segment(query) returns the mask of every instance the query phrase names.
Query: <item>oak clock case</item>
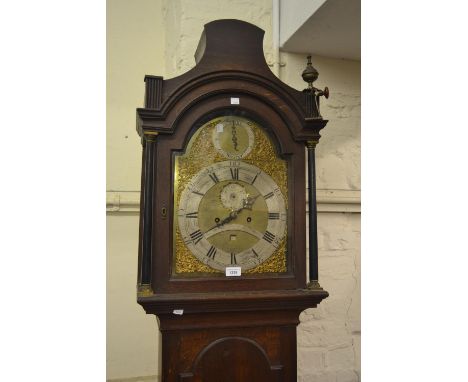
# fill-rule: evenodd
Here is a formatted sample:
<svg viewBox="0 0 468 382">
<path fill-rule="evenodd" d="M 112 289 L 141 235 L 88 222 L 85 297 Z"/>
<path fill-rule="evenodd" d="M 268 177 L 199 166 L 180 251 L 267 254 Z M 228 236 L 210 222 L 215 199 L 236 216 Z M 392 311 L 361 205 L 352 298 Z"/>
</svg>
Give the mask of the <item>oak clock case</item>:
<svg viewBox="0 0 468 382">
<path fill-rule="evenodd" d="M 301 311 L 317 306 L 329 294 L 319 285 L 315 182 L 315 147 L 327 122 L 320 114 L 320 96 L 328 97 L 328 89 L 320 90 L 312 86 L 318 75 L 310 60 L 302 75 L 308 86 L 302 92 L 291 88 L 272 74 L 263 54 L 263 30 L 240 20 L 216 20 L 205 25 L 195 56 L 196 66 L 182 75 L 170 79 L 149 75 L 145 76 L 145 106 L 137 110 L 137 130 L 142 142 L 142 170 L 137 300 L 147 313 L 156 315 L 161 333 L 161 381 L 168 382 L 270 382 L 297 381 L 296 329 Z M 241 268 L 241 276 L 228 277 L 225 270 L 230 267 Z M 306 190 L 308 190 L 308 208 L 306 212 Z"/>
<path fill-rule="evenodd" d="M 279 157 L 273 144 L 265 129 L 251 119 L 227 113 L 210 120 L 199 128 L 191 138 L 184 154 L 175 156 L 174 196 L 174 274 L 189 276 L 215 273 L 219 276 L 224 276 L 226 267 L 240 267 L 242 273 L 258 274 L 286 272 L 287 200 L 287 162 Z"/>
</svg>

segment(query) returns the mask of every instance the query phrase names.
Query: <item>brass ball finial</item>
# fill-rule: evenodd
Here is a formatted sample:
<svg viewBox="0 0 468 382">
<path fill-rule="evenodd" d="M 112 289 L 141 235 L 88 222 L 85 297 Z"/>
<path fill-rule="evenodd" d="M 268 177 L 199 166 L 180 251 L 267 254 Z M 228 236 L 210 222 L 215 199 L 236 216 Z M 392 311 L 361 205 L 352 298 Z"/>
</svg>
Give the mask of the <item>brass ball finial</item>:
<svg viewBox="0 0 468 382">
<path fill-rule="evenodd" d="M 308 60 L 307 65 L 305 69 L 302 73 L 302 77 L 304 81 L 308 83 L 310 89 L 311 87 L 312 89 L 312 85 L 315 80 L 317 80 L 319 74 L 317 70 L 312 66 L 311 57 L 311 55 L 308 55 L 307 58 Z"/>
</svg>

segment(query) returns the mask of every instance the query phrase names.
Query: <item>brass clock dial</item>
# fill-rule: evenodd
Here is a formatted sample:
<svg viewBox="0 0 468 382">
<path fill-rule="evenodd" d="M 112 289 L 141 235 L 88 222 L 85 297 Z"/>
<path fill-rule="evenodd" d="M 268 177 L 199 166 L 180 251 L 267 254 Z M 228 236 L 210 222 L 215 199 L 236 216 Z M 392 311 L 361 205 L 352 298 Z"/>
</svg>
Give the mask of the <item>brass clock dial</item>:
<svg viewBox="0 0 468 382">
<path fill-rule="evenodd" d="M 266 132 L 260 125 L 244 117 L 232 115 L 226 115 L 215 118 L 201 126 L 194 134 L 188 143 L 185 153 L 175 156 L 174 189 L 174 230 L 175 274 L 192 275 L 223 272 L 227 266 L 241 266 L 242 272 L 257 273 L 280 273 L 286 271 L 287 203 L 287 162 L 277 156 L 275 149 Z"/>
<path fill-rule="evenodd" d="M 270 257 L 280 244 L 285 234 L 286 222 L 286 211 L 284 198 L 278 186 L 271 177 L 257 167 L 242 161 L 225 161 L 216 163 L 201 170 L 190 180 L 181 196 L 178 212 L 178 224 L 184 242 L 191 252 L 202 262 L 215 269 L 224 270 L 226 266 L 241 266 L 243 270 L 248 270 L 260 264 Z"/>
</svg>

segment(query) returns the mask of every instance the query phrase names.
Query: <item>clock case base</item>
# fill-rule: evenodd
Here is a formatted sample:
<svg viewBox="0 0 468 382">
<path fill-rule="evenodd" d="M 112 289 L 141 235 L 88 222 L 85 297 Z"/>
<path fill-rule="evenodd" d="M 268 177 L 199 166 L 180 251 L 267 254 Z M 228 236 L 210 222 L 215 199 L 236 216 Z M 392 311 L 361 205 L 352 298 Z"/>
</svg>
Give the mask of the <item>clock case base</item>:
<svg viewBox="0 0 468 382">
<path fill-rule="evenodd" d="M 329 294 L 322 290 L 292 290 L 288 291 L 262 291 L 250 292 L 163 294 L 141 297 L 138 300 L 148 314 L 156 314 L 161 332 L 160 355 L 161 382 L 243 382 L 247 381 L 266 382 L 278 381 L 287 382 L 297 380 L 296 366 L 297 362 L 296 328 L 299 322 L 299 315 L 304 309 L 316 307 Z"/>
</svg>

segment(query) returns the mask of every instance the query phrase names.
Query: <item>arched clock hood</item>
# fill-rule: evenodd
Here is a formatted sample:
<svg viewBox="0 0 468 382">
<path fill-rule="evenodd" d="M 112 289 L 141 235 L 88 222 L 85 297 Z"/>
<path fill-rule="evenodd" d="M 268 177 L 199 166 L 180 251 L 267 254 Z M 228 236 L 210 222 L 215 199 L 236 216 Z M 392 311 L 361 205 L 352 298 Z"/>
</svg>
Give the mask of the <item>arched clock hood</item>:
<svg viewBox="0 0 468 382">
<path fill-rule="evenodd" d="M 196 66 L 182 75 L 166 80 L 158 76 L 146 76 L 145 108 L 137 108 L 137 129 L 140 134 L 156 132 L 162 134 L 169 134 L 173 132 L 179 119 L 188 109 L 221 95 L 236 96 L 248 96 L 252 94 L 276 111 L 295 141 L 319 140 L 320 136 L 319 131 L 329 122 L 322 119 L 310 91 L 298 91 L 284 83 L 271 72 L 263 53 L 263 43 L 264 31 L 253 24 L 233 19 L 213 21 L 205 25 L 195 56 Z"/>
</svg>

